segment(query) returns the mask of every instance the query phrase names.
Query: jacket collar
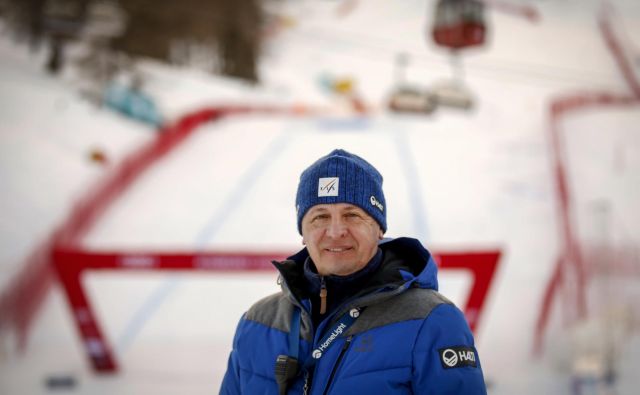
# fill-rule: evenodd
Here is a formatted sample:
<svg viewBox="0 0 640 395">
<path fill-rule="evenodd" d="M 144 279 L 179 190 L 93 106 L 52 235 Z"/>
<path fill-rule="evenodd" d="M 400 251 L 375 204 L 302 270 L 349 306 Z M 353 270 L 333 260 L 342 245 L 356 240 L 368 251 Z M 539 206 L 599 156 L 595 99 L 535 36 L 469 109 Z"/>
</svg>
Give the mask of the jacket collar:
<svg viewBox="0 0 640 395">
<path fill-rule="evenodd" d="M 382 253 L 382 262 L 363 287 L 367 292 L 376 289 L 382 289 L 387 287 L 394 288 L 403 285 L 437 290 L 438 288 L 436 264 L 428 250 L 417 240 L 412 238 L 401 237 L 394 239 L 385 239 L 380 242 L 379 247 Z M 304 274 L 304 265 L 309 255 L 306 247 L 281 262 L 273 262 L 283 281 L 283 292 L 292 294 L 296 299 L 301 300 L 309 298 L 309 286 Z"/>
</svg>

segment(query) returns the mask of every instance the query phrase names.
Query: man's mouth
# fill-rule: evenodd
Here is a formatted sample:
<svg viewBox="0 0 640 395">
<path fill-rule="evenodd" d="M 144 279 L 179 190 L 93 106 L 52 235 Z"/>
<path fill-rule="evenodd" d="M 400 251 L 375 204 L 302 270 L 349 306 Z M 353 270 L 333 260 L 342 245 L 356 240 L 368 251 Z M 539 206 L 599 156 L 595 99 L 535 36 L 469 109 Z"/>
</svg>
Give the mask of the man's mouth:
<svg viewBox="0 0 640 395">
<path fill-rule="evenodd" d="M 334 247 L 332 248 L 325 248 L 325 252 L 326 251 L 334 253 L 340 253 L 351 250 L 353 248 L 351 247 Z"/>
</svg>

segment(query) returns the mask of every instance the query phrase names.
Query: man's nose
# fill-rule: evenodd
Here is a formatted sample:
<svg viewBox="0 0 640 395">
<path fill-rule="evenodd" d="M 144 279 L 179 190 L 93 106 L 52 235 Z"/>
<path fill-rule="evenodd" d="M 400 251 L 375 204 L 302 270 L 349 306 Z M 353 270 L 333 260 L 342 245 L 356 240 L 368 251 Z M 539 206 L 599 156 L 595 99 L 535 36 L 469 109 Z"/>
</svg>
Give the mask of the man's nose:
<svg viewBox="0 0 640 395">
<path fill-rule="evenodd" d="M 347 228 L 345 223 L 342 218 L 338 217 L 339 218 L 332 218 L 329 224 L 326 232 L 327 236 L 334 238 L 339 238 L 345 236 L 347 232 Z"/>
</svg>

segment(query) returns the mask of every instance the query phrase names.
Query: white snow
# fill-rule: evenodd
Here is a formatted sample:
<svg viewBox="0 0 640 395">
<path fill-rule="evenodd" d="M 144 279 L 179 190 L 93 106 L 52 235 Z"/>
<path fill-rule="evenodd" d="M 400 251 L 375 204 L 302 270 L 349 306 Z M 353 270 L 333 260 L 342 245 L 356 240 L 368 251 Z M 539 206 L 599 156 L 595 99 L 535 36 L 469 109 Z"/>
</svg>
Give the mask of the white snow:
<svg viewBox="0 0 640 395">
<path fill-rule="evenodd" d="M 169 120 L 203 106 L 223 103 L 298 104 L 327 108 L 332 113 L 321 117 L 292 117 L 256 114 L 230 117 L 201 127 L 191 138 L 144 174 L 101 218 L 83 242 L 92 249 L 206 250 L 210 248 L 295 251 L 302 246 L 295 225 L 293 202 L 298 174 L 314 160 L 339 146 L 369 159 L 385 177 L 389 230 L 387 235 L 420 237 L 431 250 L 503 249 L 503 256 L 476 339 L 491 394 L 570 394 L 570 370 L 555 351 L 536 361 L 531 355 L 534 327 L 546 285 L 561 247 L 550 153 L 548 108 L 552 98 L 581 91 L 629 92 L 597 27 L 597 1 L 523 2 L 538 7 L 543 20 L 536 24 L 491 10 L 487 14 L 491 37 L 487 45 L 463 55 L 465 81 L 476 97 L 472 112 L 443 108 L 428 116 L 388 114 L 383 105 L 394 84 L 394 59 L 399 52 L 411 54 L 405 81 L 425 88 L 452 76 L 447 53 L 424 39 L 434 1 L 361 0 L 350 15 L 336 18 L 337 1 L 284 1 L 280 9 L 297 22 L 269 42 L 260 68 L 261 85 L 253 86 L 196 71 L 144 62 L 147 88 Z M 79 381 L 74 391 L 85 394 L 132 394 L 217 393 L 224 371 L 238 317 L 257 299 L 278 290 L 275 273 L 253 274 L 92 273 L 83 278 L 109 341 L 115 347 L 121 370 L 117 375 L 102 377 L 91 372 L 60 288 L 56 287 L 35 322 L 26 351 L 18 354 L 6 335 L 0 344 L 0 394 L 45 394 L 47 377 L 70 375 Z M 70 208 L 125 155 L 153 138 L 155 130 L 85 102 L 73 89 L 70 77 L 54 78 L 43 73 L 43 51 L 30 53 L 27 48 L 0 37 L 0 291 L 6 288 L 25 256 L 66 218 Z M 565 143 L 576 227 L 585 240 L 599 236 L 593 203 L 609 204 L 611 233 L 613 240 L 638 247 L 640 231 L 640 111 L 635 107 L 584 110 L 560 122 Z M 326 76 L 352 78 L 358 92 L 374 113 L 362 119 L 349 114 L 342 101 L 320 86 Z M 640 351 L 637 330 L 621 357 L 618 394 L 634 394 Z M 628 40 L 640 46 L 640 8 L 636 1 L 611 1 Z M 441 272 L 441 290 L 459 304 L 465 299 L 469 278 L 465 274 Z M 557 308 L 552 329 L 556 340 L 547 342 L 547 350 L 563 345 L 572 332 L 561 327 Z M 94 146 L 105 150 L 111 164 L 103 168 L 87 158 Z"/>
</svg>

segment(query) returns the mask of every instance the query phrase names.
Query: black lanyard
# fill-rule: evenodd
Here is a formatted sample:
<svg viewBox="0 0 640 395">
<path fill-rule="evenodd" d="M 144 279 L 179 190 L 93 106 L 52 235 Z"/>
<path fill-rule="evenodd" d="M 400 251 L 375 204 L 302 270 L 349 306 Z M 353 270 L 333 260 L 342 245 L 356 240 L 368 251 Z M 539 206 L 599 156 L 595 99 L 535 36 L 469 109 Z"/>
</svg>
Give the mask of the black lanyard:
<svg viewBox="0 0 640 395">
<path fill-rule="evenodd" d="M 300 318 L 301 314 L 300 308 L 294 307 L 292 314 L 291 324 L 289 334 L 289 355 L 279 355 L 276 360 L 274 374 L 279 387 L 279 393 L 282 395 L 286 394 L 289 382 L 297 376 L 299 369 L 299 364 L 298 360 L 299 352 L 299 337 L 301 322 Z M 305 361 L 304 366 L 307 372 L 311 371 L 315 364 L 333 344 L 335 340 L 348 330 L 355 322 L 365 308 L 355 308 L 351 309 L 340 317 L 340 318 L 322 338 L 312 352 L 310 357 Z"/>
<path fill-rule="evenodd" d="M 325 334 L 318 343 L 305 363 L 305 367 L 309 368 L 315 364 L 315 362 L 321 358 L 329 347 L 333 345 L 334 341 L 349 329 L 353 325 L 364 309 L 365 308 L 355 308 L 351 309 L 340 317 L 340 318 Z"/>
</svg>

